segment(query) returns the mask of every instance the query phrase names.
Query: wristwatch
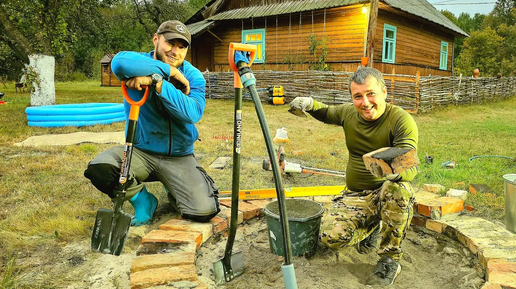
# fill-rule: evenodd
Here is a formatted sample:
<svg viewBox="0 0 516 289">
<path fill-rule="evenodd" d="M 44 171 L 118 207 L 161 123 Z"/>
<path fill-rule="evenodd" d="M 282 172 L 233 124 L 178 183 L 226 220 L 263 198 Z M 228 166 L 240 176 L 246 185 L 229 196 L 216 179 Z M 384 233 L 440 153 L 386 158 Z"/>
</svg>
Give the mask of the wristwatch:
<svg viewBox="0 0 516 289">
<path fill-rule="evenodd" d="M 150 75 L 152 81 L 152 85 L 154 86 L 158 83 L 163 81 L 163 77 L 161 75 L 157 74 L 154 74 Z"/>
</svg>

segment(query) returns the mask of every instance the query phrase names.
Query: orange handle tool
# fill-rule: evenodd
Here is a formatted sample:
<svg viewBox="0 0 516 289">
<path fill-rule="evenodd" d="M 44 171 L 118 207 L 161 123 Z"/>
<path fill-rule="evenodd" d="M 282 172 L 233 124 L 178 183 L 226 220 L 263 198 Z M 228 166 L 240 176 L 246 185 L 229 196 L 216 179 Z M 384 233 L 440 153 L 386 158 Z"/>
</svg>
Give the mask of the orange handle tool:
<svg viewBox="0 0 516 289">
<path fill-rule="evenodd" d="M 129 119 L 137 121 L 138 120 L 139 110 L 141 106 L 145 103 L 149 95 L 150 91 L 149 86 L 146 85 L 144 86 L 145 90 L 144 96 L 139 101 L 135 101 L 130 98 L 127 91 L 127 87 L 125 85 L 125 81 L 124 79 L 121 83 L 124 98 L 131 106 L 131 107 L 129 115 Z"/>
<path fill-rule="evenodd" d="M 257 46 L 255 45 L 239 43 L 230 43 L 229 48 L 228 55 L 229 63 L 231 67 L 234 72 L 234 87 L 237 88 L 243 88 L 240 78 L 238 74 L 238 69 L 235 64 L 234 58 L 235 54 L 235 51 L 246 51 L 251 53 L 250 58 L 250 62 L 247 66 L 251 66 L 256 56 Z"/>
</svg>

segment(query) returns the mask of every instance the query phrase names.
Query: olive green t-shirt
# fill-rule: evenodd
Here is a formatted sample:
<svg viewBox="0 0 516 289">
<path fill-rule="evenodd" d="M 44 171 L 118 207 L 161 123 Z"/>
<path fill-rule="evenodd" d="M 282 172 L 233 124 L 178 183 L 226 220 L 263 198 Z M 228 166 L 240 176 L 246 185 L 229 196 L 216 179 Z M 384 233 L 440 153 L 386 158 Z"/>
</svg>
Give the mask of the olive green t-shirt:
<svg viewBox="0 0 516 289">
<path fill-rule="evenodd" d="M 417 126 L 411 115 L 400 107 L 394 106 L 387 104 L 385 113 L 374 121 L 366 121 L 358 112 L 352 103 L 333 106 L 329 106 L 314 100 L 314 110 L 309 112 L 313 117 L 325 123 L 342 126 L 344 131 L 346 143 L 349 153 L 349 159 L 346 171 L 346 180 L 347 188 L 353 191 L 372 190 L 381 187 L 385 180 L 384 178 L 376 178 L 365 166 L 362 157 L 365 154 L 383 147 L 393 147 L 415 149 L 417 150 L 418 136 Z M 417 173 L 417 167 L 405 171 L 400 174 L 401 181 L 409 182 L 414 178 Z"/>
</svg>

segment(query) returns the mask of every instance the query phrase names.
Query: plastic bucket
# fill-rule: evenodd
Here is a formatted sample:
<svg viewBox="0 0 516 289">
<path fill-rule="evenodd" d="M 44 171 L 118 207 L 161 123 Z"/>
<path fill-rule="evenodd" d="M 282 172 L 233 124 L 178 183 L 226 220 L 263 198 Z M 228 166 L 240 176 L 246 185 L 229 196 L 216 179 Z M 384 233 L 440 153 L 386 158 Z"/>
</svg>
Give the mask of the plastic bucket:
<svg viewBox="0 0 516 289">
<path fill-rule="evenodd" d="M 301 199 L 286 199 L 285 203 L 289 225 L 292 256 L 304 256 L 308 257 L 313 256 L 316 252 L 318 243 L 321 220 L 324 210 L 323 206 L 319 203 L 313 201 Z M 270 248 L 272 253 L 279 256 L 284 256 L 284 249 L 281 224 L 279 216 L 278 201 L 273 201 L 265 206 L 264 211 L 266 218 L 268 230 Z"/>
<path fill-rule="evenodd" d="M 505 206 L 506 226 L 507 230 L 512 231 L 510 232 L 516 233 L 516 174 L 507 174 L 503 176 L 505 183 Z"/>
</svg>

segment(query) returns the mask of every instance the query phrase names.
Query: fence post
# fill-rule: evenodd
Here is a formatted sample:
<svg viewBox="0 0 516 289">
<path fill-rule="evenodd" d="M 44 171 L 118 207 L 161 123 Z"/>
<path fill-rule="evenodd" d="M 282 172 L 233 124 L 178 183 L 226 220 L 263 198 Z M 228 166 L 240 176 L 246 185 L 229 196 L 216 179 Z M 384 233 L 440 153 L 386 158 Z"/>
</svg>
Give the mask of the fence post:
<svg viewBox="0 0 516 289">
<path fill-rule="evenodd" d="M 420 101 L 420 87 L 419 89 L 420 81 L 420 70 L 417 70 L 416 74 L 415 91 L 415 95 L 416 99 L 415 104 L 415 114 L 418 114 L 419 105 Z"/>
</svg>

